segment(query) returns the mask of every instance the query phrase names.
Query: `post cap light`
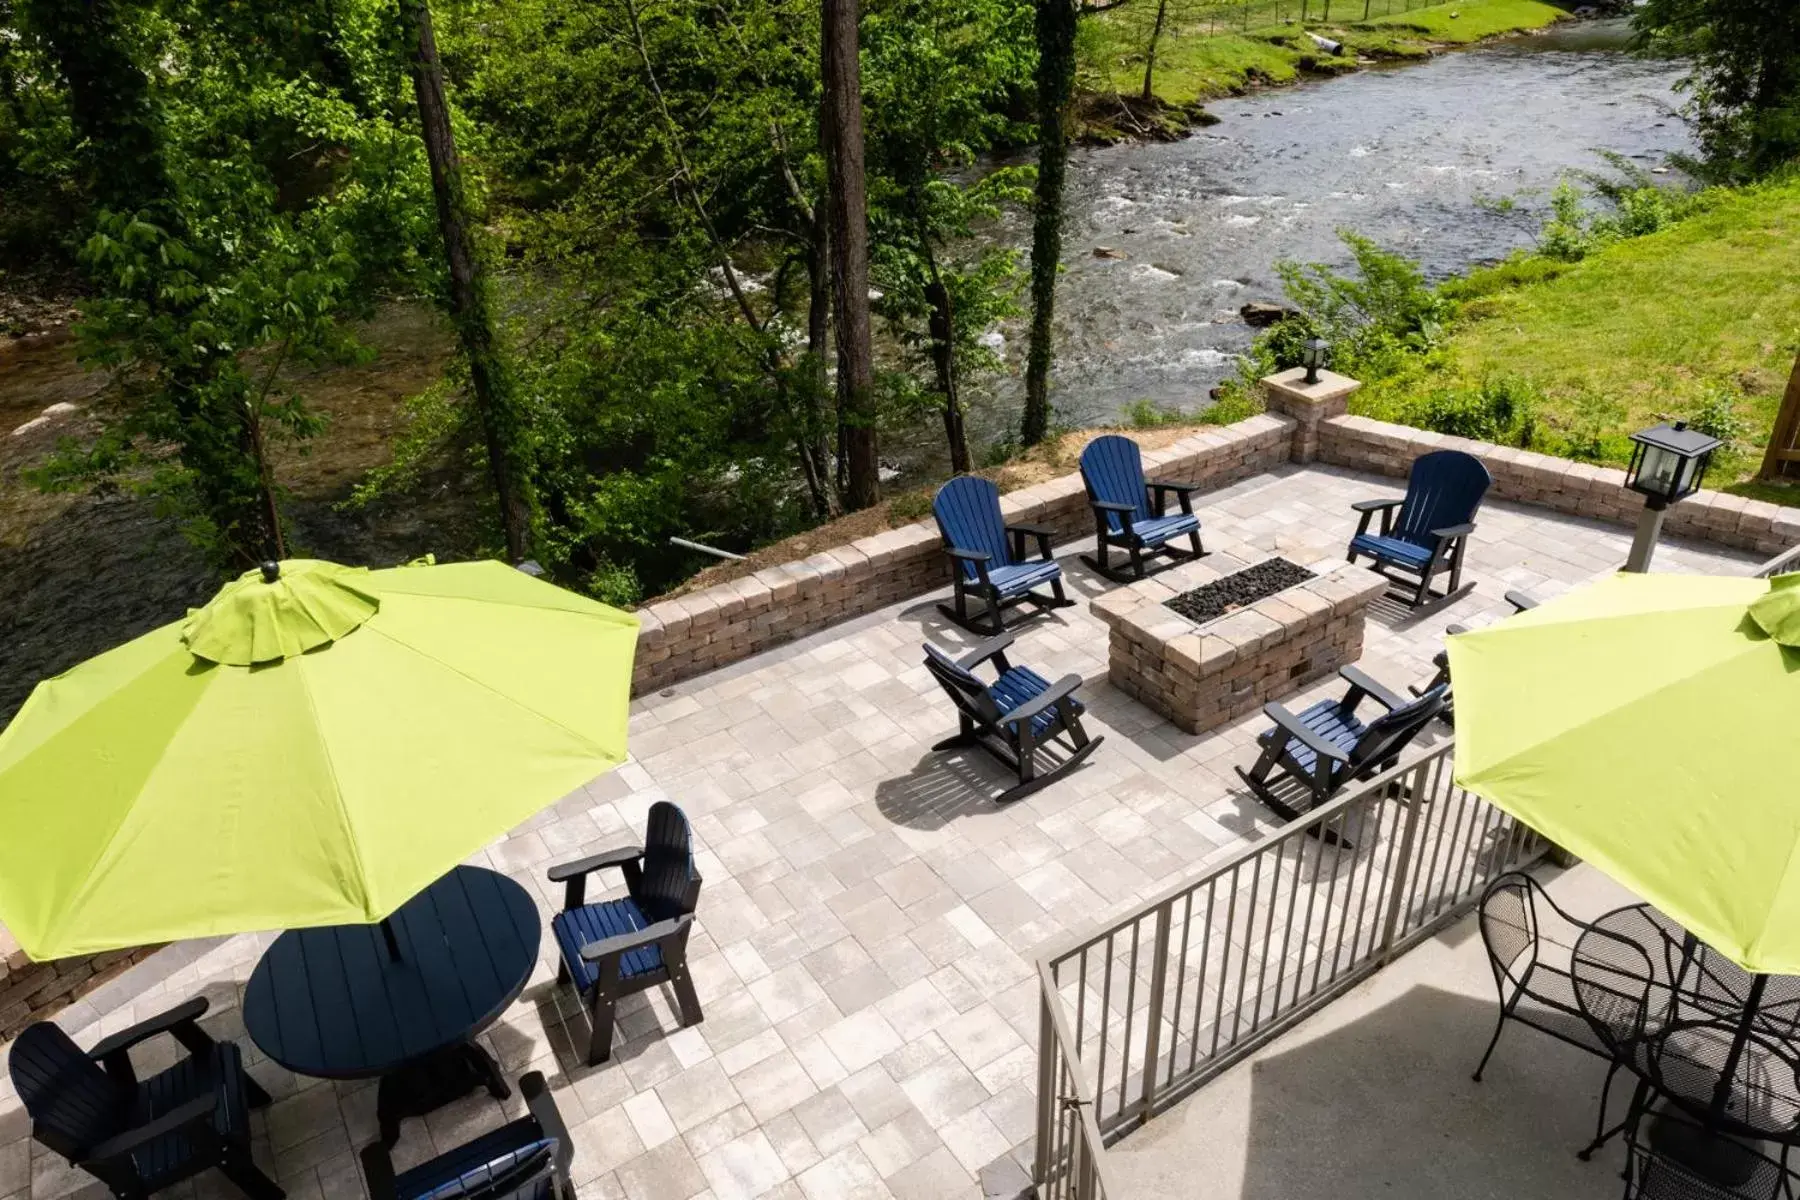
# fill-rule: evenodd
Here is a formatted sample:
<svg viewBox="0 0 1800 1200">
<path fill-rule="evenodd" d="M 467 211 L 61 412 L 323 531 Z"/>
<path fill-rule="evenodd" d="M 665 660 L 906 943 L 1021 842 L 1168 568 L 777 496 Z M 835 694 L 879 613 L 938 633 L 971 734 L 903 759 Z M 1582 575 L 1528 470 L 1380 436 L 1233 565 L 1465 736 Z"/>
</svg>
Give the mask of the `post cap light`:
<svg viewBox="0 0 1800 1200">
<path fill-rule="evenodd" d="M 1305 384 L 1312 385 L 1319 383 L 1319 371 L 1326 364 L 1329 345 L 1323 338 L 1313 337 L 1304 343 L 1301 355 L 1301 365 L 1306 367 Z"/>
<path fill-rule="evenodd" d="M 1649 507 L 1661 509 L 1690 495 L 1699 490 L 1712 454 L 1722 443 L 1719 439 L 1688 428 L 1686 422 L 1679 421 L 1671 425 L 1666 423 L 1631 435 L 1634 450 L 1626 481 L 1627 487 L 1646 496 Z"/>
</svg>

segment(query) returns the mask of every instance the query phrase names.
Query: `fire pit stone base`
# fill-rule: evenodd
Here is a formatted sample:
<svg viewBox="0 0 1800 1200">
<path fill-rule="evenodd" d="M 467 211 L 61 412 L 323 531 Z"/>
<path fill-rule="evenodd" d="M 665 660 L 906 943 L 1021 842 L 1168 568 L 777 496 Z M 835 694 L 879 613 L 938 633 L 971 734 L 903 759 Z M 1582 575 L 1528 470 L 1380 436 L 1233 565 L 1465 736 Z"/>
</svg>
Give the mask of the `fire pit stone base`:
<svg viewBox="0 0 1800 1200">
<path fill-rule="evenodd" d="M 1379 574 L 1347 563 L 1307 564 L 1315 576 L 1201 625 L 1169 608 L 1166 602 L 1272 557 L 1248 559 L 1216 552 L 1203 561 L 1184 564 L 1098 598 L 1091 608 L 1110 628 L 1109 681 L 1190 733 L 1206 732 L 1250 713 L 1268 701 L 1289 695 L 1361 656 L 1366 610 L 1388 587 Z"/>
</svg>

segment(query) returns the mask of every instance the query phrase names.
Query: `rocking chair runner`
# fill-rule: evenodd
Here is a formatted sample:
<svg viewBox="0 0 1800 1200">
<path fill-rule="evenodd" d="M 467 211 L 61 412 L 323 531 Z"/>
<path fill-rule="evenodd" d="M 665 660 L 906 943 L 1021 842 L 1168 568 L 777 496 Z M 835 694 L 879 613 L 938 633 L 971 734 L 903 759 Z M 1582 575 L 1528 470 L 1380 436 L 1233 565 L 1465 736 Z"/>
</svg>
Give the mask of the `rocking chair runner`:
<svg viewBox="0 0 1800 1200">
<path fill-rule="evenodd" d="M 1122 582 L 1145 577 L 1145 556 L 1164 555 L 1175 560 L 1190 560 L 1204 555 L 1200 537 L 1201 523 L 1192 508 L 1192 494 L 1199 486 L 1168 481 L 1147 481 L 1144 476 L 1140 449 L 1134 441 L 1114 434 L 1094 439 L 1080 455 L 1080 469 L 1096 522 L 1097 554 L 1083 559 L 1107 578 Z M 1129 557 L 1130 575 L 1113 569 L 1108 548 L 1115 546 L 1125 549 Z M 1167 494 L 1175 493 L 1181 512 L 1165 515 Z M 1171 543 L 1186 535 L 1192 549 L 1178 550 Z"/>
<path fill-rule="evenodd" d="M 565 908 L 552 919 L 552 931 L 561 953 L 558 982 L 572 982 L 588 1003 L 591 1026 L 587 1063 L 592 1066 L 610 1057 L 615 1005 L 620 998 L 667 982 L 674 990 L 683 1027 L 705 1019 L 685 958 L 702 880 L 692 861 L 690 824 L 679 806 L 660 800 L 649 811 L 644 845 L 626 847 L 551 868 L 548 879 L 565 884 Z M 629 894 L 622 899 L 586 904 L 587 876 L 611 867 L 623 873 Z"/>
<path fill-rule="evenodd" d="M 1020 604 L 1030 604 L 1041 610 L 1073 605 L 1063 589 L 1062 572 L 1051 553 L 1051 528 L 1030 525 L 1006 526 L 1001 511 L 997 486 L 976 476 L 958 476 L 942 486 L 933 500 L 933 511 L 953 570 L 954 605 L 938 606 L 955 623 L 978 634 L 999 634 L 1005 630 L 1004 611 Z M 970 616 L 967 602 L 970 594 L 985 602 L 985 626 Z M 1038 559 L 1027 560 L 1025 538 L 1036 540 Z M 1037 589 L 1047 586 L 1052 590 L 1048 597 Z"/>
<path fill-rule="evenodd" d="M 973 744 L 981 747 L 1017 773 L 1018 784 L 994 798 L 1004 804 L 1027 796 L 1075 769 L 1104 739 L 1088 737 L 1080 721 L 1085 707 L 1072 695 L 1083 679 L 1073 673 L 1052 684 L 1028 668 L 1011 666 L 1004 652 L 1014 643 L 1013 634 L 1005 634 L 982 643 L 960 659 L 953 659 L 934 645 L 924 645 L 926 669 L 936 678 L 959 710 L 960 733 L 933 746 L 936 751 Z M 1040 775 L 1039 760 L 1052 745 L 1065 751 L 1065 756 Z M 974 673 L 975 668 L 990 662 L 998 676 L 990 686 Z"/>
<path fill-rule="evenodd" d="M 1478 458 L 1459 451 L 1437 451 L 1413 460 L 1404 498 L 1357 502 L 1351 507 L 1362 516 L 1346 556 L 1353 564 L 1360 555 L 1371 558 L 1377 571 L 1397 583 L 1409 583 L 1405 576 L 1417 576 L 1409 603 L 1416 609 L 1430 600 L 1444 600 L 1461 590 L 1462 567 L 1468 537 L 1475 530 L 1475 519 L 1492 477 Z M 1432 592 L 1432 578 L 1446 570 L 1451 574 L 1446 592 Z M 1368 532 L 1375 513 L 1381 513 L 1380 533 Z"/>
<path fill-rule="evenodd" d="M 1349 782 L 1368 779 L 1396 763 L 1401 752 L 1437 715 L 1445 699 L 1445 689 L 1439 686 L 1408 702 L 1353 666 L 1346 666 L 1338 674 L 1351 687 L 1341 700 L 1323 699 L 1295 715 L 1277 702 L 1265 705 L 1263 711 L 1276 725 L 1258 738 L 1263 753 L 1251 769 L 1235 768 L 1259 800 L 1285 820 L 1297 820 L 1303 813 L 1274 789 L 1276 785 L 1291 779 L 1308 798 L 1307 809 L 1321 806 Z M 1366 723 L 1356 715 L 1356 709 L 1366 697 L 1388 711 Z"/>
<path fill-rule="evenodd" d="M 32 1121 L 34 1139 L 103 1183 L 115 1197 L 138 1200 L 216 1168 L 251 1200 L 280 1200 L 285 1193 L 254 1164 L 249 1109 L 268 1106 L 272 1098 L 245 1072 L 237 1045 L 215 1042 L 197 1023 L 209 1007 L 205 998 L 200 998 L 114 1035 L 84 1053 L 60 1027 L 46 1021 L 29 1026 L 13 1044 L 8 1065 L 20 1099 Z M 135 1077 L 129 1050 L 164 1033 L 173 1037 L 188 1053 L 172 1067 L 141 1081 Z"/>
</svg>

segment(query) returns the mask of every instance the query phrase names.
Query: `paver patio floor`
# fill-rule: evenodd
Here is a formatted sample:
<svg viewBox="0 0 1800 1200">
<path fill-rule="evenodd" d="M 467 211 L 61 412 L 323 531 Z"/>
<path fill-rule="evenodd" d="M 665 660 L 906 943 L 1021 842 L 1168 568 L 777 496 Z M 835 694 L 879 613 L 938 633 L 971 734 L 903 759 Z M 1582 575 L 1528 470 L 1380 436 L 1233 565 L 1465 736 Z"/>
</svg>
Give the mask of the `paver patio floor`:
<svg viewBox="0 0 1800 1200">
<path fill-rule="evenodd" d="M 923 1200 L 980 1196 L 977 1173 L 1032 1136 L 1038 1006 L 1033 960 L 1042 947 L 1200 872 L 1206 864 L 1277 827 L 1231 772 L 1252 761 L 1259 716 L 1196 738 L 1106 685 L 1107 633 L 1084 603 L 1111 585 L 1080 565 L 1074 544 L 1059 549 L 1080 605 L 1032 621 L 1021 630 L 1015 657 L 1052 677 L 1074 671 L 1088 678 L 1089 728 L 1107 739 L 1082 771 L 1006 809 L 990 801 L 1007 777 L 976 752 L 930 752 L 955 725 L 952 711 L 921 665 L 920 641 L 970 645 L 926 597 L 834 628 L 636 703 L 629 763 L 528 822 L 477 859 L 528 884 L 548 914 L 562 897 L 543 877 L 547 865 L 639 839 L 647 806 L 667 796 L 692 817 L 704 881 L 691 961 L 707 1020 L 680 1031 L 664 994 L 623 1004 L 612 1063 L 578 1066 L 587 1026 L 572 995 L 555 985 L 550 946 L 523 998 L 485 1038 L 509 1072 L 544 1071 L 576 1139 L 576 1176 L 582 1198 L 888 1197 Z M 355 1150 L 375 1139 L 374 1087 L 298 1079 L 263 1058 L 242 1033 L 240 993 L 268 936 L 172 946 L 68 1010 L 60 1020 L 84 1044 L 198 993 L 212 998 L 208 1027 L 243 1044 L 251 1070 L 278 1100 L 258 1122 L 258 1155 L 295 1200 L 363 1196 Z M 1385 601 L 1372 612 L 1361 666 L 1394 687 L 1424 680 L 1446 624 L 1501 616 L 1507 588 L 1546 597 L 1618 566 L 1630 542 L 1627 531 L 1497 502 L 1486 507 L 1468 556 L 1472 593 L 1420 619 Z M 1276 551 L 1301 563 L 1339 558 L 1354 526 L 1351 501 L 1400 493 L 1394 481 L 1297 466 L 1198 497 L 1209 551 L 1250 562 Z M 0 1200 L 103 1196 L 104 1191 L 28 1140 L 29 1124 L 7 1082 L 0 1081 Z M 406 1166 L 495 1125 L 519 1108 L 480 1096 L 405 1125 L 395 1159 Z M 1742 573 L 1749 558 L 1686 543 L 1662 548 L 1657 569 Z M 231 1195 L 210 1177 L 184 1195 Z"/>
</svg>

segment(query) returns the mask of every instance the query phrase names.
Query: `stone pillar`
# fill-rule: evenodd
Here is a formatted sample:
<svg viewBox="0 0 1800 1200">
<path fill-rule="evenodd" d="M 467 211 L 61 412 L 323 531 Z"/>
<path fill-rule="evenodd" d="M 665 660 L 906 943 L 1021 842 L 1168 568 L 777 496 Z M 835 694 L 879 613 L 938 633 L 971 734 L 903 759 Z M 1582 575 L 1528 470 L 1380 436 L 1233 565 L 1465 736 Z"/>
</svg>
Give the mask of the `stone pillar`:
<svg viewBox="0 0 1800 1200">
<path fill-rule="evenodd" d="M 1292 436 L 1290 457 L 1293 462 L 1304 464 L 1314 461 L 1318 455 L 1320 422 L 1345 413 L 1349 397 L 1361 387 L 1361 382 L 1325 369 L 1320 371 L 1318 383 L 1308 385 L 1305 381 L 1305 368 L 1294 368 L 1262 379 L 1260 383 L 1267 410 L 1292 418 L 1297 424 Z"/>
</svg>

